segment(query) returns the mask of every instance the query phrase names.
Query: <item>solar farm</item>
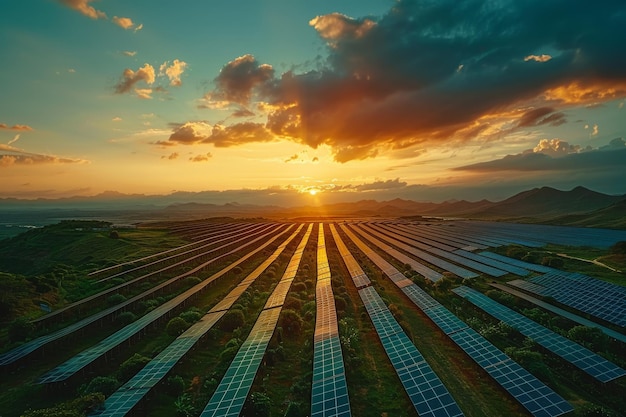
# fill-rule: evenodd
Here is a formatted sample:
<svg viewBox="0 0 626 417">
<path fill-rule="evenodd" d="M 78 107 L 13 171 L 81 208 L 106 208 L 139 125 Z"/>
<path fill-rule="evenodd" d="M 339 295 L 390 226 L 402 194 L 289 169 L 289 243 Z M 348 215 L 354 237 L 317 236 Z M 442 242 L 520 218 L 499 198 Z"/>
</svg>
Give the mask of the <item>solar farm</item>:
<svg viewBox="0 0 626 417">
<path fill-rule="evenodd" d="M 550 243 L 579 246 L 592 241 L 603 247 L 626 240 L 626 232 L 562 227 L 464 221 L 359 220 L 178 222 L 167 225 L 168 232 L 186 243 L 90 271 L 86 277 L 99 291 L 31 320 L 38 333 L 29 340 L 8 346 L 0 353 L 1 382 L 0 416 L 47 415 L 45 409 L 96 392 L 102 400 L 85 409 L 86 416 L 126 416 L 417 416 L 440 417 L 471 416 L 584 416 L 588 410 L 605 410 L 607 416 L 626 415 L 626 288 L 588 275 L 507 255 L 502 249 L 514 244 L 532 250 Z"/>
</svg>

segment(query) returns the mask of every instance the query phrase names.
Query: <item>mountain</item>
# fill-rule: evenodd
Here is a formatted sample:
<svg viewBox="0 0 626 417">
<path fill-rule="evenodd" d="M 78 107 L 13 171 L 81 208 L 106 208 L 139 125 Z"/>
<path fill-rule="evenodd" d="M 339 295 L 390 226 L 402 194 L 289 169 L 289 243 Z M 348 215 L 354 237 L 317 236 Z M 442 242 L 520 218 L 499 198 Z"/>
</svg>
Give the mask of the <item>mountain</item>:
<svg viewBox="0 0 626 417">
<path fill-rule="evenodd" d="M 603 208 L 583 214 L 575 214 L 557 217 L 549 222 L 551 224 L 584 227 L 596 227 L 620 229 L 626 229 L 626 198 L 607 207 Z"/>
<path fill-rule="evenodd" d="M 522 192 L 500 202 L 485 206 L 480 210 L 469 214 L 475 217 L 490 219 L 502 219 L 531 218 L 544 219 L 567 215 L 582 214 L 607 207 L 621 200 L 625 196 L 613 196 L 600 193 L 579 186 L 569 191 L 562 191 L 549 187 L 536 188 L 531 190 Z"/>
</svg>

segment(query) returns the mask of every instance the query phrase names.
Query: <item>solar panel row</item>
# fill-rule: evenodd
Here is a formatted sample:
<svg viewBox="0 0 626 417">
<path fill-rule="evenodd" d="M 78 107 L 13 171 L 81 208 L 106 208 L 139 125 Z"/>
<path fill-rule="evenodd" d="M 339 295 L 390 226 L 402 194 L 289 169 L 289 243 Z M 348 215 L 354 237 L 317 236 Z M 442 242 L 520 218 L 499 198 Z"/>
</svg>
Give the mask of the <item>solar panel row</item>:
<svg viewBox="0 0 626 417">
<path fill-rule="evenodd" d="M 316 302 L 316 318 L 314 340 L 314 349 L 313 372 L 311 406 L 311 416 L 350 416 L 351 414 L 340 341 L 334 299 L 331 282 L 331 272 L 326 249 L 324 233 L 324 224 L 320 222 L 318 232 Z"/>
<path fill-rule="evenodd" d="M 410 265 L 412 269 L 431 281 L 436 282 L 441 279 L 443 275 L 429 268 L 388 245 L 359 229 L 354 228 L 355 231 L 381 249 L 386 253 L 403 263 Z"/>
<path fill-rule="evenodd" d="M 522 315 L 502 305 L 473 289 L 462 286 L 452 290 L 458 295 L 468 300 L 489 314 L 511 326 L 554 353 L 568 361 L 601 382 L 607 382 L 625 375 L 626 371 L 591 351 L 564 337 L 542 326 Z"/>
<path fill-rule="evenodd" d="M 38 382 L 43 384 L 57 382 L 65 380 L 112 349 L 128 339 L 178 306 L 193 295 L 201 291 L 214 281 L 257 253 L 261 251 L 286 231 L 282 231 L 280 235 L 276 235 L 218 272 L 174 298 L 168 301 L 93 346 L 81 352 L 42 376 Z M 229 252 L 229 254 L 236 253 L 245 247 L 253 245 L 268 236 L 262 236 Z M 185 273 L 185 276 L 200 269 L 204 266 L 199 266 Z"/>
<path fill-rule="evenodd" d="M 239 297 L 279 256 L 302 229 L 302 224 L 280 246 L 221 301 L 217 304 L 198 322 L 193 325 L 153 359 L 138 373 L 130 379 L 127 383 L 106 399 L 103 407 L 90 415 L 101 417 L 121 417 L 127 414 L 159 381 L 163 379 L 174 366 L 191 348 L 225 313 L 235 302 Z"/>
<path fill-rule="evenodd" d="M 539 295 L 552 297 L 558 302 L 587 313 L 622 327 L 626 327 L 626 294 L 622 288 L 593 278 L 556 270 L 552 270 L 551 272 L 531 278 L 527 281 L 519 280 L 510 281 L 508 284 Z"/>
<path fill-rule="evenodd" d="M 458 266 L 415 247 L 416 246 L 420 246 L 423 250 L 426 245 L 421 245 L 412 241 L 411 245 L 404 243 L 407 239 L 402 239 L 399 235 L 398 239 L 394 239 L 379 232 L 374 229 L 367 226 L 359 226 L 362 231 L 383 241 L 387 244 L 390 244 L 399 248 L 429 263 L 463 278 L 477 278 L 477 274 L 466 269 Z M 432 249 L 433 254 L 434 249 Z"/>
<path fill-rule="evenodd" d="M 573 410 L 572 406 L 548 387 L 494 346 L 483 337 L 468 326 L 419 287 L 414 284 L 402 287 L 402 291 L 446 334 L 478 364 L 487 372 L 521 404 L 536 417 L 556 417 Z M 381 270 L 390 271 L 396 269 L 381 257 L 370 258 Z M 346 233 L 350 238 L 354 240 L 354 235 Z"/>
<path fill-rule="evenodd" d="M 531 263 L 522 261 L 517 259 L 504 256 L 492 252 L 484 251 L 479 253 L 480 255 L 496 260 L 500 261 L 504 263 L 522 268 L 528 270 L 541 273 L 546 273 L 551 271 L 553 269 L 546 266 Z"/>
<path fill-rule="evenodd" d="M 282 308 L 287 289 L 279 283 L 274 289 L 249 335 L 239 350 L 210 400 L 202 412 L 200 417 L 234 417 L 240 414 L 261 362 L 278 321 Z M 291 258 L 289 263 L 280 281 L 291 283 L 294 279 L 301 261 L 302 256 L 309 239 L 313 227 L 311 223 Z M 283 294 L 282 302 L 274 293 Z"/>
<path fill-rule="evenodd" d="M 517 275 L 524 276 L 529 275 L 529 271 L 481 256 L 463 249 L 444 245 L 420 235 L 416 232 L 403 232 L 397 228 L 393 228 L 388 226 L 382 226 L 381 229 L 388 230 L 393 233 L 412 240 L 407 240 L 401 239 L 406 243 L 413 244 L 427 251 L 439 254 L 446 252 L 450 252 L 454 255 L 458 255 L 471 261 L 474 261 L 492 268 L 487 270 L 501 275 L 500 271 L 506 271 Z M 465 265 L 471 268 L 477 264 L 470 263 Z M 480 265 L 479 268 L 485 268 Z M 434 251 L 430 249 L 431 247 Z"/>
<path fill-rule="evenodd" d="M 446 388 L 405 333 L 372 285 L 359 289 L 359 294 L 370 317 L 385 350 L 413 405 L 420 416 L 439 417 L 451 417 L 464 415 Z M 346 264 L 357 264 L 350 270 L 354 271 L 353 279 L 364 273 L 350 252 L 343 250 L 342 257 Z M 329 225 L 333 236 L 339 247 L 346 247 L 333 225 Z M 348 230 L 343 229 L 360 248 L 366 245 L 359 240 Z"/>
</svg>

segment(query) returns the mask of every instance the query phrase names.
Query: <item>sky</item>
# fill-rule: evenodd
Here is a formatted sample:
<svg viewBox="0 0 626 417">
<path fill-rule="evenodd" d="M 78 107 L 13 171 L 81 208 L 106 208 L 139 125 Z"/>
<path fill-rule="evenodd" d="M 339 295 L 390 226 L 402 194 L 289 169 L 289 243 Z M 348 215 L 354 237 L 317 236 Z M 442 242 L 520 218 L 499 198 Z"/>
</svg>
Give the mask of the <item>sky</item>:
<svg viewBox="0 0 626 417">
<path fill-rule="evenodd" d="M 250 0 L 169 2 L 141 0 L 25 0 L 0 4 L 0 197 L 30 199 L 96 195 L 107 192 L 146 195 L 209 191 L 253 195 L 262 203 L 272 203 L 272 195 L 292 196 L 293 204 L 402 198 L 424 201 L 504 199 L 520 191 L 545 186 L 566 190 L 580 185 L 607 194 L 626 194 L 626 6 L 623 1 L 575 2 L 560 0 L 435 0 Z"/>
</svg>

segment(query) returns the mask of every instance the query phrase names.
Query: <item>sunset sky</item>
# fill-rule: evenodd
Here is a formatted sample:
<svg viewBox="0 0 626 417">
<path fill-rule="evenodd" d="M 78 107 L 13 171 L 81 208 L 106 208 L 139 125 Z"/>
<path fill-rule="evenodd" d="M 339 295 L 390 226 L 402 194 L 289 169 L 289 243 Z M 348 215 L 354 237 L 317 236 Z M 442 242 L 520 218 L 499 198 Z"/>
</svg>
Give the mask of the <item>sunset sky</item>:
<svg viewBox="0 0 626 417">
<path fill-rule="evenodd" d="M 0 10 L 0 197 L 51 198 L 112 192 L 166 195 L 175 191 L 242 191 L 257 194 L 259 203 L 271 203 L 273 194 L 300 196 L 295 205 L 314 198 L 326 201 L 405 198 L 423 201 L 502 199 L 523 190 L 546 185 L 565 190 L 580 185 L 608 194 L 626 194 L 626 6 L 622 0 L 589 2 L 531 0 L 527 1 L 251 0 L 165 2 L 142 0 L 29 0 L 1 2 Z"/>
</svg>

